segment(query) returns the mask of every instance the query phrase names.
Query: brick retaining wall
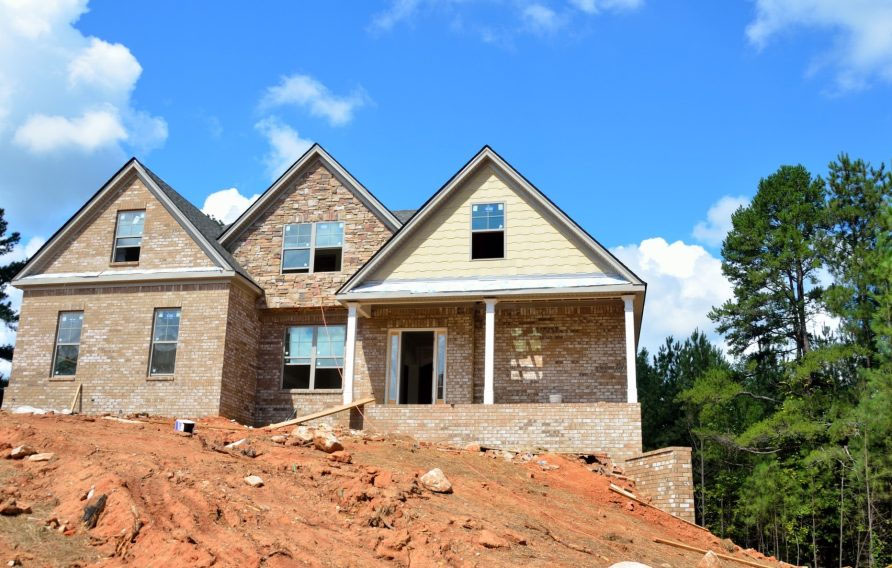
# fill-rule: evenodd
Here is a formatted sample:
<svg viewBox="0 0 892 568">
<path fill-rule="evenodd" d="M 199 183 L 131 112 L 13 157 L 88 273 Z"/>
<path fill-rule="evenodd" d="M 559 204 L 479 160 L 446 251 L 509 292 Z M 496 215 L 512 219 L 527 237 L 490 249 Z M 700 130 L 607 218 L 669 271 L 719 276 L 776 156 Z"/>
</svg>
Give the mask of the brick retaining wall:
<svg viewBox="0 0 892 568">
<path fill-rule="evenodd" d="M 691 522 L 695 522 L 694 495 L 692 472 L 691 447 L 666 447 L 626 459 L 625 464 L 625 474 L 636 481 L 636 486 L 641 496 L 651 498 L 651 504 L 665 511 Z"/>
<path fill-rule="evenodd" d="M 461 444 L 476 443 L 487 446 L 516 450 L 543 448 L 548 451 L 575 453 L 605 452 L 618 462 L 641 453 L 640 406 L 635 403 L 598 403 L 532 404 L 499 404 L 489 405 L 471 404 L 439 405 L 372 405 L 364 409 L 365 420 L 361 415 L 355 416 L 353 426 L 411 435 L 420 440 Z"/>
</svg>

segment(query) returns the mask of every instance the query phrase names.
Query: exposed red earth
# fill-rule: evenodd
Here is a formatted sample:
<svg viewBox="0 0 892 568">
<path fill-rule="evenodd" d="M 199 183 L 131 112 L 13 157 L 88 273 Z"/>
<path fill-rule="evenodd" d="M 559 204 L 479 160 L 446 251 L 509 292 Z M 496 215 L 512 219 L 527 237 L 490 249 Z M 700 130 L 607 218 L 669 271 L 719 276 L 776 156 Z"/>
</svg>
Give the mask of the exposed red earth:
<svg viewBox="0 0 892 568">
<path fill-rule="evenodd" d="M 18 561 L 25 566 L 569 566 L 607 566 L 627 559 L 658 567 L 696 566 L 702 555 L 653 542 L 658 537 L 774 566 L 778 564 L 659 511 L 609 491 L 610 482 L 635 490 L 619 479 L 598 475 L 573 456 L 546 455 L 509 461 L 493 453 L 418 443 L 409 438 L 334 431 L 345 450 L 332 455 L 298 443 L 295 437 L 271 439 L 273 435 L 289 435 L 292 427 L 273 432 L 246 428 L 217 417 L 198 421 L 194 437 L 174 433 L 171 419 L 136 417 L 137 423 L 82 416 L 0 414 L 0 457 L 23 444 L 40 453 L 54 453 L 48 460 L 0 459 L 0 501 L 32 512 L 0 516 L 0 562 Z M 435 493 L 423 487 L 418 478 L 439 467 L 452 485 L 452 493 Z M 82 523 L 85 507 L 95 504 L 102 494 L 108 498 L 92 529 Z M 244 478 L 259 476 L 262 486 L 251 486 Z M 224 446 L 242 439 L 247 441 L 230 450 Z M 724 560 L 721 566 L 744 566 Z"/>
</svg>

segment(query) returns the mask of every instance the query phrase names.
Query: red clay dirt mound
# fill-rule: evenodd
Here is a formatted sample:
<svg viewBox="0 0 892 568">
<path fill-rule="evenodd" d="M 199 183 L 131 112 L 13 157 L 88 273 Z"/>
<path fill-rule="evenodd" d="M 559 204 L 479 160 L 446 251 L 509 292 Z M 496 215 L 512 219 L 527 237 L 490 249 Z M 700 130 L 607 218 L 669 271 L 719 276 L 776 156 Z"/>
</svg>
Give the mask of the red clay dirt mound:
<svg viewBox="0 0 892 568">
<path fill-rule="evenodd" d="M 299 443 L 295 437 L 272 439 L 273 434 L 288 435 L 292 429 L 274 432 L 245 428 L 219 418 L 200 421 L 192 438 L 173 432 L 171 420 L 142 418 L 135 422 L 77 416 L 0 414 L 0 458 L 22 444 L 53 456 L 46 461 L 0 459 L 0 506 L 11 501 L 32 512 L 0 516 L 0 562 L 18 561 L 27 566 L 443 566 L 607 566 L 626 559 L 661 568 L 695 566 L 702 555 L 653 542 L 657 537 L 756 561 L 757 557 L 667 514 L 633 502 L 607 489 L 613 479 L 594 474 L 576 459 L 554 455 L 510 461 L 489 454 L 418 443 L 409 438 L 373 436 L 337 431 L 345 450 L 331 455 Z M 434 493 L 424 488 L 418 478 L 433 468 L 440 468 L 452 483 L 453 493 Z M 107 498 L 93 529 L 82 522 L 85 507 L 96 505 L 102 495 Z M 244 478 L 254 475 L 262 479 L 262 486 L 251 486 Z M 559 468 L 542 469 L 539 459 Z M 247 440 L 232 448 L 224 447 L 243 438 Z M 744 566 L 724 560 L 722 566 Z"/>
</svg>

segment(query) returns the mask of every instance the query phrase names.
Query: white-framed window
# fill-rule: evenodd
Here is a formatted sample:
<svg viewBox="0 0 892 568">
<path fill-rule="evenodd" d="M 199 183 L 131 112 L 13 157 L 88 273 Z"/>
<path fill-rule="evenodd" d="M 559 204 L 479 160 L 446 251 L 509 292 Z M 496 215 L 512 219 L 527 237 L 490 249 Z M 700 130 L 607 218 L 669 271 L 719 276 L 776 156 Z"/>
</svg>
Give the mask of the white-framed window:
<svg viewBox="0 0 892 568">
<path fill-rule="evenodd" d="M 336 272 L 341 271 L 344 229 L 344 222 L 325 222 L 286 224 L 283 231 L 282 273 Z"/>
<path fill-rule="evenodd" d="M 505 203 L 481 203 L 471 205 L 471 259 L 500 259 L 505 258 Z"/>
<path fill-rule="evenodd" d="M 113 262 L 135 262 L 139 261 L 145 218 L 145 210 L 132 210 L 130 211 L 119 211 L 117 215 L 115 234 L 113 258 Z"/>
<path fill-rule="evenodd" d="M 72 376 L 76 374 L 83 321 L 83 311 L 64 311 L 59 313 L 53 363 L 52 376 Z"/>
<path fill-rule="evenodd" d="M 341 390 L 342 382 L 346 336 L 346 325 L 316 326 L 288 326 L 285 335 L 284 358 L 282 388 L 288 390 L 292 389 L 303 390 Z"/>
<path fill-rule="evenodd" d="M 181 315 L 181 308 L 157 308 L 154 312 L 152 342 L 149 370 L 149 375 L 173 375 L 175 371 L 176 356 Z"/>
</svg>

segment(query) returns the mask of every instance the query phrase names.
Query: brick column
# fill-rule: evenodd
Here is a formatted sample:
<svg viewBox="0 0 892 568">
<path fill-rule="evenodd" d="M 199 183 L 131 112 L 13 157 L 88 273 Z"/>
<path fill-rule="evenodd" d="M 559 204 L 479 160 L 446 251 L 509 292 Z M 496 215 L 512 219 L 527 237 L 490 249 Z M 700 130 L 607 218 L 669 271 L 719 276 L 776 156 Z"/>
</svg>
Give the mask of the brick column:
<svg viewBox="0 0 892 568">
<path fill-rule="evenodd" d="M 634 295 L 625 295 L 623 299 L 625 306 L 625 329 L 626 351 L 627 381 L 627 403 L 637 403 L 636 353 L 635 344 L 634 313 Z"/>
<path fill-rule="evenodd" d="M 346 332 L 346 338 L 344 368 L 343 379 L 343 404 L 349 404 L 353 402 L 353 393 L 355 354 L 356 327 L 357 319 L 357 304 L 352 302 L 348 304 L 348 314 Z"/>
<path fill-rule="evenodd" d="M 495 306 L 498 300 L 493 298 L 485 298 L 485 340 L 484 363 L 484 394 L 483 396 L 484 404 L 494 404 L 494 345 L 495 337 L 494 333 L 495 315 Z"/>
</svg>

